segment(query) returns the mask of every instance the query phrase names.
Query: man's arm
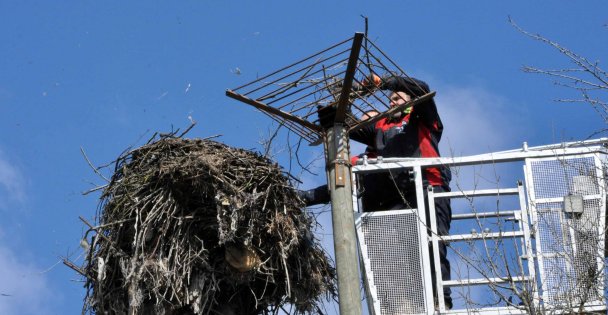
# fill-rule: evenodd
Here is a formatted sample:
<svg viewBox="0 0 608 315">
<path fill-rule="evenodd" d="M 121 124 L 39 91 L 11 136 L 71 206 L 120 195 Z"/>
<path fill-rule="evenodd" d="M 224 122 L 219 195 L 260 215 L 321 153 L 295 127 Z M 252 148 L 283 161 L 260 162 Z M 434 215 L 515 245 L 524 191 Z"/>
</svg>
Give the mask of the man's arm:
<svg viewBox="0 0 608 315">
<path fill-rule="evenodd" d="M 296 191 L 299 197 L 305 202 L 306 206 L 318 205 L 319 204 L 326 204 L 330 202 L 331 198 L 328 187 L 327 185 L 322 185 L 313 189 L 307 190 L 298 190 Z"/>
<path fill-rule="evenodd" d="M 426 82 L 410 77 L 403 77 L 393 76 L 382 80 L 380 88 L 384 90 L 389 90 L 394 92 L 401 91 L 406 93 L 413 98 L 419 97 L 429 93 L 430 91 L 428 84 Z"/>
<path fill-rule="evenodd" d="M 375 147 L 375 131 L 374 124 L 370 124 L 370 125 L 360 129 L 352 131 L 349 134 L 349 138 L 356 141 L 364 144 L 371 147 Z"/>
</svg>

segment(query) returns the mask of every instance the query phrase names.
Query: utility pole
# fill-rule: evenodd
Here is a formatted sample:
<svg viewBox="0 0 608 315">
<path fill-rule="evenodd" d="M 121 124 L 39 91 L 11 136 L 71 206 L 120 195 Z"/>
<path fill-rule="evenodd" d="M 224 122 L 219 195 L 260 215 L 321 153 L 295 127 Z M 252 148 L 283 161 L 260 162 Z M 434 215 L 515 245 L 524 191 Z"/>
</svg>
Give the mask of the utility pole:
<svg viewBox="0 0 608 315">
<path fill-rule="evenodd" d="M 352 199 L 352 187 L 347 129 L 344 124 L 346 116 L 347 108 L 350 104 L 350 93 L 359 55 L 363 37 L 363 33 L 356 33 L 354 37 L 342 88 L 338 102 L 333 127 L 327 128 L 326 133 L 325 145 L 327 152 L 328 182 L 331 196 L 333 235 L 338 279 L 339 308 L 341 315 L 361 315 L 361 300 L 359 290 L 359 274 L 353 206 Z"/>
<path fill-rule="evenodd" d="M 354 225 L 354 215 L 352 199 L 351 173 L 349 163 L 348 140 L 346 130 L 343 124 L 336 124 L 327 130 L 326 143 L 328 163 L 328 183 L 331 195 L 332 218 L 334 246 L 338 279 L 339 308 L 341 315 L 361 314 L 361 302 L 359 290 L 359 273 L 356 242 L 356 237 Z"/>
</svg>

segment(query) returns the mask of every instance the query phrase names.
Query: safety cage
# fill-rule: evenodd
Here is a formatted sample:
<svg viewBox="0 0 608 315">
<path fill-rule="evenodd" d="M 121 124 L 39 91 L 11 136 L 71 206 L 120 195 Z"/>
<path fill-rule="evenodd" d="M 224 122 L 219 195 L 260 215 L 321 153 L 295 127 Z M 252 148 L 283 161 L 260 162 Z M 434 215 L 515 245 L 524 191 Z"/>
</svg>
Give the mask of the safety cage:
<svg viewBox="0 0 608 315">
<path fill-rule="evenodd" d="M 417 203 L 416 208 L 366 212 L 357 189 L 353 189 L 353 200 L 364 285 L 370 314 L 509 314 L 591 312 L 606 313 L 605 266 L 606 199 L 607 149 L 608 139 L 604 139 L 531 147 L 525 145 L 520 149 L 472 156 L 449 158 L 392 158 L 362 159 L 352 168 L 355 187 L 367 174 L 383 172 L 394 174 L 403 169 L 413 172 Z M 425 168 L 443 165 L 457 170 L 451 192 L 436 192 L 423 186 L 421 174 Z M 434 203 L 436 198 L 448 198 L 452 203 L 452 227 L 450 235 L 438 236 Z M 452 279 L 443 281 L 440 267 L 431 268 L 431 264 L 439 261 L 438 242 L 448 243 L 448 256 L 452 264 Z M 498 178 L 511 180 L 512 186 L 499 180 L 486 187 L 480 187 L 478 179 L 466 175 L 462 170 L 469 169 L 478 177 L 483 166 Z M 443 297 L 443 287 L 451 287 L 455 307 L 447 309 Z M 430 273 L 434 270 L 434 283 Z"/>
</svg>

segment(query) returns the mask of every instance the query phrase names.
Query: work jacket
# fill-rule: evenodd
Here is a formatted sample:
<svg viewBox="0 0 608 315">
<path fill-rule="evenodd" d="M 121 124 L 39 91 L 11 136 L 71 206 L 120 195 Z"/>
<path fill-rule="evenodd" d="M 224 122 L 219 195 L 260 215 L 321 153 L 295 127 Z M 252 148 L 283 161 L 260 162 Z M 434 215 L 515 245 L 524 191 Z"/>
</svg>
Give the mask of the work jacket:
<svg viewBox="0 0 608 315">
<path fill-rule="evenodd" d="M 443 125 L 439 116 L 434 99 L 415 104 L 408 114 L 396 119 L 390 117 L 379 120 L 376 124 L 351 132 L 349 136 L 353 140 L 363 143 L 375 149 L 376 155 L 386 158 L 393 157 L 439 157 L 439 143 L 443 130 Z M 403 194 L 412 194 L 413 184 L 408 173 L 404 171 L 394 171 L 390 173 L 367 174 L 362 180 L 364 207 L 368 208 L 389 207 L 403 199 Z M 403 91 L 415 98 L 429 93 L 429 87 L 425 82 L 411 78 L 394 77 L 386 80 L 380 88 L 393 91 Z M 451 178 L 451 173 L 448 167 L 434 167 L 425 169 L 423 175 L 424 185 L 441 186 L 449 189 L 449 182 Z M 387 209 L 371 209 L 370 211 Z"/>
</svg>

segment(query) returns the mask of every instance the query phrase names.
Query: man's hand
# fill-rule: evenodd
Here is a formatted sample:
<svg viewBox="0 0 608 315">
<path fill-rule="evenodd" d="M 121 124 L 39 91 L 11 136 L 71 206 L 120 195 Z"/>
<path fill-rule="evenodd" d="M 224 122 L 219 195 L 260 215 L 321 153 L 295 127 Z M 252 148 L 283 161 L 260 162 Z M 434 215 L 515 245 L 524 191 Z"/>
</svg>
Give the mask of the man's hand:
<svg viewBox="0 0 608 315">
<path fill-rule="evenodd" d="M 379 76 L 375 74 L 371 74 L 371 75 L 363 79 L 362 81 L 358 82 L 356 80 L 352 82 L 352 91 L 361 92 L 371 92 L 375 89 L 380 88 L 384 84 L 383 79 Z M 331 93 L 336 94 L 341 90 L 342 86 L 342 82 L 338 82 L 334 84 L 330 84 L 330 89 Z"/>
<path fill-rule="evenodd" d="M 361 92 L 362 94 L 371 93 L 375 91 L 377 89 L 381 89 L 381 87 L 383 83 L 383 81 L 381 77 L 375 74 L 372 74 L 367 77 L 363 79 L 360 83 L 354 82 L 352 87 L 353 91 Z"/>
<path fill-rule="evenodd" d="M 362 81 L 362 85 L 365 87 L 370 88 L 378 88 L 380 87 L 382 83 L 382 79 L 377 75 L 375 74 L 371 74 L 371 75 L 367 77 Z"/>
</svg>

